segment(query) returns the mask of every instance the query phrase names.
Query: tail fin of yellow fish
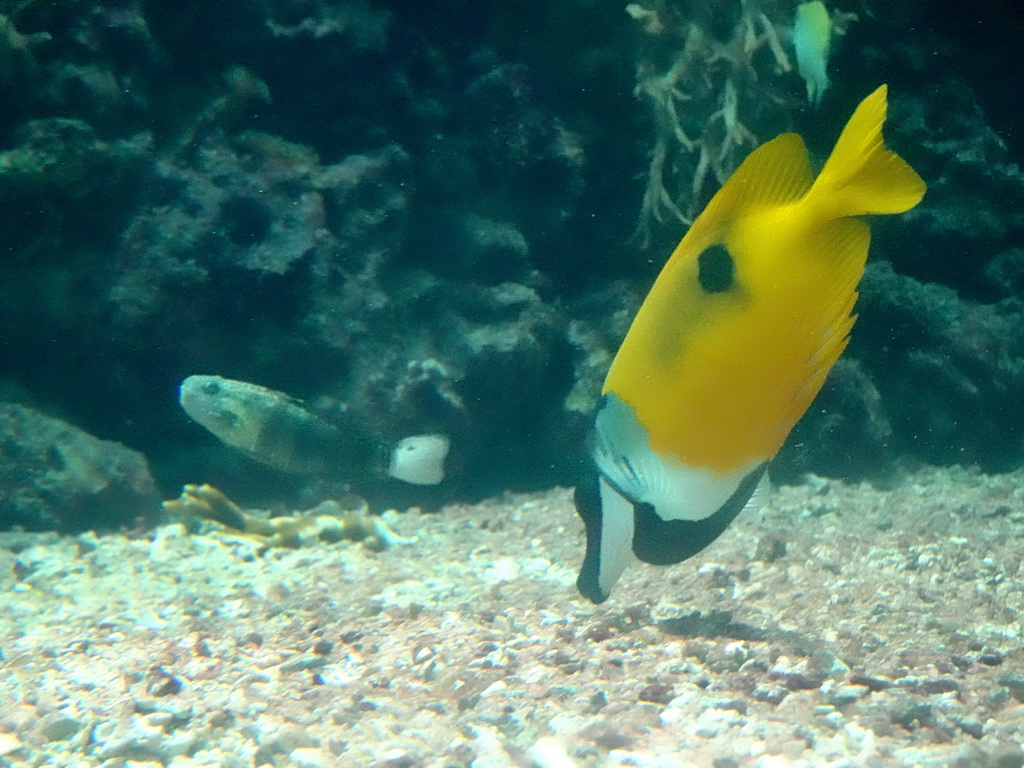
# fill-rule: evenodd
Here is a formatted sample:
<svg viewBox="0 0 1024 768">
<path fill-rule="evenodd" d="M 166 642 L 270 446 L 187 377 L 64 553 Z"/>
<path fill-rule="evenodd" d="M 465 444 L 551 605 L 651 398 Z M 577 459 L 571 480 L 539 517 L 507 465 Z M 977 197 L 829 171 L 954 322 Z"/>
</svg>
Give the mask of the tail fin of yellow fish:
<svg viewBox="0 0 1024 768">
<path fill-rule="evenodd" d="M 886 118 L 887 100 L 887 85 L 882 85 L 862 101 L 848 122 L 814 185 L 814 193 L 819 194 L 823 203 L 834 209 L 834 216 L 838 218 L 872 213 L 891 214 L 903 212 L 915 206 L 925 194 L 925 183 L 904 160 L 884 147 L 881 128 Z"/>
</svg>

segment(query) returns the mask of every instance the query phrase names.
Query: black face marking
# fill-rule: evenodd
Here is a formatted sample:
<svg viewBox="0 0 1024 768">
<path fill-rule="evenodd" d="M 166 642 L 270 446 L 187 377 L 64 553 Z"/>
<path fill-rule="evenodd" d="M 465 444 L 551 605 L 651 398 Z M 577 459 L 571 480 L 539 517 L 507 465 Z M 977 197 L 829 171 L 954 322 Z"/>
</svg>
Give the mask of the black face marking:
<svg viewBox="0 0 1024 768">
<path fill-rule="evenodd" d="M 574 494 L 574 501 L 577 512 L 585 524 L 586 538 L 585 556 L 577 580 L 577 587 L 581 594 L 595 604 L 603 603 L 609 596 L 602 593 L 599 584 L 601 553 L 600 549 L 603 520 L 603 514 L 599 486 L 599 475 L 595 472 L 591 472 L 577 484 Z"/>
<path fill-rule="evenodd" d="M 701 287 L 706 293 L 713 294 L 725 292 L 734 286 L 734 266 L 732 256 L 723 244 L 715 244 L 704 250 L 698 258 L 698 280 Z"/>
<path fill-rule="evenodd" d="M 241 423 L 241 419 L 237 413 L 227 409 L 221 409 L 215 413 L 215 417 L 226 426 L 233 429 L 237 427 Z"/>
</svg>

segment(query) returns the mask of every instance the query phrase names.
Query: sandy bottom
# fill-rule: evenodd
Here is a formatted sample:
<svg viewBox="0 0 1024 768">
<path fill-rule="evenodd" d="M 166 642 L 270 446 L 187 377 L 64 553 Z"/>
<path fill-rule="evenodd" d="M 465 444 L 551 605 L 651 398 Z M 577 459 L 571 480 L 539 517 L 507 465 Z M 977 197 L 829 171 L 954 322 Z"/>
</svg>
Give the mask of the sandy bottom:
<svg viewBox="0 0 1024 768">
<path fill-rule="evenodd" d="M 146 536 L 0 537 L 0 655 L 0 765 L 140 767 L 369 766 L 375 768 L 645 766 L 718 768 L 802 766 L 946 766 L 1018 768 L 1024 763 L 1024 658 L 1018 573 L 1024 542 L 1022 474 L 993 477 L 947 470 L 921 472 L 890 492 L 826 481 L 776 490 L 768 508 L 738 521 L 704 554 L 673 568 L 637 567 L 627 573 L 609 602 L 596 608 L 579 597 L 573 583 L 582 552 L 582 530 L 566 490 L 444 509 L 440 514 L 388 513 L 386 520 L 412 542 L 378 554 L 352 542 L 263 551 L 258 543 L 229 534 L 191 535 L 175 524 Z"/>
</svg>

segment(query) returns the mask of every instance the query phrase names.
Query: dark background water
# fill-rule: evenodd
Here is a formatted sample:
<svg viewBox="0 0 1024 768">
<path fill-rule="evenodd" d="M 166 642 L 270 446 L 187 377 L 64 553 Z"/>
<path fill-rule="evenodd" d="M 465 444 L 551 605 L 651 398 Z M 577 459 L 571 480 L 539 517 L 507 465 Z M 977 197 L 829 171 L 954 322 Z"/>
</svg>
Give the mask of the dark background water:
<svg viewBox="0 0 1024 768">
<path fill-rule="evenodd" d="M 608 363 L 651 281 L 686 225 L 669 207 L 643 201 L 658 181 L 684 216 L 696 212 L 753 145 L 789 128 L 801 132 L 819 162 L 858 100 L 884 81 L 891 87 L 887 140 L 927 179 L 930 194 L 913 213 L 877 222 L 852 346 L 772 469 L 784 481 L 808 472 L 883 481 L 913 462 L 976 464 L 996 472 L 1021 464 L 1024 382 L 1021 132 L 1021 15 L 1013 3 L 861 2 L 838 8 L 858 16 L 833 43 L 831 86 L 818 111 L 807 106 L 802 80 L 764 46 L 744 44 L 770 21 L 786 54 L 795 3 L 722 1 L 650 3 L 650 29 L 615 2 L 322 2 L 229 0 L 223 2 L 1 3 L 5 33 L 0 48 L 0 302 L 0 398 L 25 404 L 145 453 L 166 496 L 186 481 L 211 481 L 250 502 L 309 496 L 311 481 L 274 472 L 226 449 L 186 418 L 177 405 L 177 385 L 193 372 L 250 380 L 302 398 L 326 419 L 341 408 L 386 440 L 436 430 L 453 436 L 456 472 L 433 501 L 573 483 L 585 450 L 590 411 Z M 727 128 L 720 112 L 731 87 L 743 133 Z M 649 160 L 661 147 L 664 163 L 653 177 Z M 698 171 L 701 148 L 714 160 L 705 174 Z M 369 495 L 394 492 L 367 479 Z M 677 141 L 673 119 L 694 144 Z"/>
</svg>

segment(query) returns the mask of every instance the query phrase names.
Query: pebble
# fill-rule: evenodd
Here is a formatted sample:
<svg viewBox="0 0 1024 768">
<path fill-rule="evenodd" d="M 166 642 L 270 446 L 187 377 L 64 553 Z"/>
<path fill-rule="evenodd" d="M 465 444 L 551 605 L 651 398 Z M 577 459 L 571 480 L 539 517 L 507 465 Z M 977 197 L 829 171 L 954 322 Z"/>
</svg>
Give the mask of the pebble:
<svg viewBox="0 0 1024 768">
<path fill-rule="evenodd" d="M 247 560 L 230 559 L 190 586 L 186 603 L 168 604 L 170 564 L 153 569 L 153 595 L 123 609 L 122 597 L 100 604 L 85 626 L 69 623 L 59 641 L 27 633 L 0 650 L 26 691 L 37 667 L 61 665 L 50 682 L 76 685 L 74 702 L 24 705 L 34 719 L 10 708 L 0 728 L 0 764 L 107 768 L 251 768 L 265 757 L 283 768 L 326 768 L 351 762 L 371 768 L 419 768 L 434 764 L 418 755 L 445 756 L 446 764 L 484 768 L 575 768 L 578 763 L 658 768 L 700 765 L 706 768 L 879 768 L 921 758 L 921 766 L 949 765 L 963 743 L 977 749 L 985 760 L 959 764 L 1024 768 L 1020 747 L 998 748 L 1024 734 L 1024 677 L 1018 673 L 1012 645 L 972 626 L 937 655 L 917 648 L 905 663 L 877 645 L 887 634 L 863 638 L 870 655 L 851 672 L 821 644 L 861 642 L 856 621 L 827 634 L 750 639 L 728 635 L 677 640 L 619 610 L 537 603 L 535 616 L 513 601 L 505 615 L 489 607 L 469 626 L 458 610 L 427 613 L 450 586 L 445 579 L 399 564 L 396 577 L 379 594 L 412 595 L 421 605 L 401 614 L 376 597 L 337 626 L 322 620 L 337 610 L 332 586 L 312 611 L 261 612 L 236 595 L 254 590 Z M 533 580 L 534 560 L 498 558 L 488 579 L 479 576 L 494 555 L 481 551 L 466 590 L 496 581 L 510 597 Z M 204 540 L 164 527 L 150 549 L 150 561 L 198 559 Z M 271 553 L 258 563 L 291 601 L 309 586 L 281 554 Z M 410 679 L 409 668 L 452 658 L 480 645 L 501 647 L 460 667 L 439 665 L 435 677 Z M 259 631 L 217 632 L 221 606 L 229 604 Z M 448 689 L 433 683 L 445 680 L 469 686 L 475 705 L 463 711 L 443 697 Z M 80 541 L 60 569 L 38 559 L 36 573 L 75 574 L 83 570 Z M 755 564 L 742 577 L 755 584 L 791 573 L 780 565 Z M 180 629 L 169 656 L 152 654 L 152 634 L 167 636 L 169 626 Z M 895 753 L 893 745 L 927 740 L 931 730 L 954 741 Z M 598 623 L 614 630 L 587 640 L 587 654 L 568 651 Z M 761 606 L 736 607 L 735 627 L 758 619 Z M 109 540 L 85 540 L 88 562 L 109 551 Z M 363 578 L 339 558 L 329 578 Z M 451 717 L 463 718 L 457 737 L 441 740 Z M 796 588 L 809 591 L 814 568 L 806 565 Z M 517 637 L 520 622 L 538 627 L 535 638 Z M 409 623 L 408 641 L 387 633 Z M 820 555 L 848 571 L 836 551 Z M 390 729 L 396 717 L 407 717 L 402 734 Z M 725 562 L 720 571 L 739 579 L 737 567 Z M 34 590 L 54 588 L 33 575 Z M 62 598 L 72 581 L 61 575 Z M 391 754 L 396 742 L 414 747 Z M 26 616 L 31 599 L 18 596 Z M 977 692 L 982 706 L 966 705 Z M 389 614 L 386 632 L 377 614 Z M 166 693 L 161 683 L 180 679 Z M 603 669 L 595 684 L 586 676 Z"/>
<path fill-rule="evenodd" d="M 329 660 L 323 656 L 312 656 L 304 655 L 289 659 L 280 664 L 278 668 L 283 672 L 287 673 L 321 668 L 327 665 Z"/>
<path fill-rule="evenodd" d="M 40 727 L 40 732 L 47 741 L 61 741 L 69 739 L 77 733 L 82 727 L 82 722 L 66 714 L 57 712 L 44 717 Z"/>
<path fill-rule="evenodd" d="M 870 690 L 867 686 L 859 685 L 838 684 L 826 691 L 823 689 L 828 703 L 834 707 L 839 708 L 849 705 L 866 695 Z"/>
<path fill-rule="evenodd" d="M 842 713 L 837 711 L 833 711 L 823 717 L 823 721 L 836 730 L 839 730 L 843 725 L 844 721 L 844 717 Z"/>
<path fill-rule="evenodd" d="M 727 728 L 734 725 L 742 725 L 747 722 L 746 718 L 731 710 L 713 709 L 706 709 L 701 714 L 694 725 L 694 733 L 703 738 L 714 738 L 718 736 Z"/>
<path fill-rule="evenodd" d="M 472 768 L 512 768 L 515 764 L 509 754 L 501 745 L 502 738 L 497 730 L 489 727 L 479 727 L 474 729 L 476 733 L 472 743 L 472 748 L 476 756 L 472 763 Z"/>
<path fill-rule="evenodd" d="M 568 755 L 563 744 L 555 738 L 549 737 L 542 737 L 527 751 L 527 757 L 535 768 L 576 768 L 576 763 Z"/>
<path fill-rule="evenodd" d="M 104 722 L 94 730 L 93 738 L 99 746 L 98 756 L 104 760 L 140 753 L 154 755 L 158 753 L 163 734 L 162 730 L 145 722 L 142 718 L 135 717 L 124 723 Z"/>
<path fill-rule="evenodd" d="M 290 752 L 288 758 L 291 764 L 296 768 L 324 768 L 334 763 L 333 759 L 329 758 L 320 748 L 314 747 L 300 747 Z"/>
<path fill-rule="evenodd" d="M 787 690 L 777 685 L 757 685 L 753 691 L 753 697 L 759 701 L 775 705 L 779 704 L 788 694 Z"/>
<path fill-rule="evenodd" d="M 6 733 L 0 733 L 0 757 L 9 755 L 21 749 L 22 743 L 20 739 L 16 734 Z"/>
<path fill-rule="evenodd" d="M 309 733 L 306 729 L 298 726 L 283 725 L 276 728 L 268 729 L 259 740 L 262 746 L 271 748 L 276 752 L 292 753 L 300 749 L 320 746 L 320 741 Z"/>
<path fill-rule="evenodd" d="M 182 549 L 188 546 L 190 537 L 184 524 L 175 523 L 158 528 L 149 549 L 149 557 L 155 562 L 172 562 L 181 558 L 182 554 Z"/>
</svg>

